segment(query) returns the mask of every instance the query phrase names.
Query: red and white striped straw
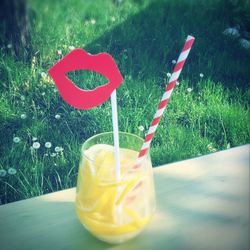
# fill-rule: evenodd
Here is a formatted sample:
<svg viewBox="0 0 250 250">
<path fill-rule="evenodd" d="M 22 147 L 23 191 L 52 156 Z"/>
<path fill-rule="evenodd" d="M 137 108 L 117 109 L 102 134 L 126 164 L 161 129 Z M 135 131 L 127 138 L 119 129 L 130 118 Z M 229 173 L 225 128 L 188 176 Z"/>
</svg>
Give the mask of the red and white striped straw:
<svg viewBox="0 0 250 250">
<path fill-rule="evenodd" d="M 168 103 L 172 92 L 174 88 L 180 74 L 187 58 L 193 44 L 195 38 L 191 36 L 188 36 L 185 43 L 180 55 L 175 66 L 172 74 L 166 87 L 165 92 L 158 106 L 157 112 L 155 113 L 154 117 L 144 141 L 142 147 L 138 156 L 137 163 L 134 168 L 138 168 L 140 165 L 140 163 L 146 155 L 150 146 L 150 144 L 152 140 L 161 118 Z"/>
</svg>

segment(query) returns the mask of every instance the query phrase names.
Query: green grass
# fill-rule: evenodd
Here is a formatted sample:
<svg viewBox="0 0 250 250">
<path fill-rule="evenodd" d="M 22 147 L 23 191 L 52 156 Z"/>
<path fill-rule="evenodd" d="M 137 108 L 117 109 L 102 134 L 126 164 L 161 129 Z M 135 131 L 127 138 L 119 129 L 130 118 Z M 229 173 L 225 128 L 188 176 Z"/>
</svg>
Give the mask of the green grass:
<svg viewBox="0 0 250 250">
<path fill-rule="evenodd" d="M 107 51 L 113 55 L 124 77 L 124 81 L 118 90 L 119 127 L 121 131 L 132 132 L 144 138 L 168 79 L 166 73 L 171 71 L 173 67 L 171 61 L 177 58 L 186 36 L 193 33 L 196 40 L 181 76 L 180 83 L 175 89 L 170 102 L 158 128 L 151 146 L 151 158 L 154 166 L 198 156 L 248 143 L 250 138 L 249 115 L 249 104 L 250 54 L 239 47 L 237 40 L 223 36 L 222 31 L 229 25 L 232 11 L 227 5 L 227 1 L 152 1 L 106 1 L 65 1 L 30 1 L 30 12 L 33 52 L 33 63 L 16 62 L 11 56 L 1 53 L 0 70 L 1 83 L 0 106 L 0 169 L 7 170 L 11 168 L 18 170 L 16 174 L 0 177 L 0 203 L 5 203 L 75 186 L 81 145 L 87 138 L 97 133 L 112 130 L 110 101 L 94 109 L 79 111 L 63 102 L 50 78 L 41 76 L 42 72 L 46 72 L 60 57 L 56 51 L 61 50 L 63 55 L 69 52 L 69 46 L 82 47 L 93 53 Z M 81 87 L 91 89 L 106 80 L 91 72 L 73 72 L 68 75 Z M 34 136 L 42 146 L 37 150 L 30 150 Z M 64 151 L 53 156 L 55 146 L 62 146 Z M 53 145 L 50 150 L 43 146 L 49 140 Z M 22 138 L 19 143 L 12 142 L 15 136 Z M 139 125 L 145 128 L 143 132 L 138 129 Z M 90 19 L 95 19 L 97 23 L 91 24 Z M 22 114 L 28 115 L 25 119 L 21 119 Z M 60 114 L 60 119 L 55 118 L 55 114 Z M 200 79 L 200 73 L 205 75 Z"/>
</svg>

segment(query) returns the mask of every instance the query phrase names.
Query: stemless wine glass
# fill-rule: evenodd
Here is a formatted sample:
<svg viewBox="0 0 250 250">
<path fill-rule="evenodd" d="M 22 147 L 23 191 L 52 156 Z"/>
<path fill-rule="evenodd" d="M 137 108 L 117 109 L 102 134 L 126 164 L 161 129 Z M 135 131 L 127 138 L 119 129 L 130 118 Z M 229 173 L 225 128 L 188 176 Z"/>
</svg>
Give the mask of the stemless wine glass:
<svg viewBox="0 0 250 250">
<path fill-rule="evenodd" d="M 101 240 L 110 243 L 121 243 L 134 237 L 141 232 L 144 227 L 148 224 L 155 210 L 155 195 L 151 160 L 149 154 L 144 158 L 139 167 L 135 168 L 137 156 L 144 141 L 139 137 L 130 133 L 119 132 L 120 149 L 121 177 L 117 180 L 115 165 L 113 134 L 112 132 L 107 132 L 96 135 L 90 138 L 83 144 L 81 152 L 81 157 L 78 174 L 76 194 L 76 212 L 80 221 L 88 231 Z"/>
</svg>

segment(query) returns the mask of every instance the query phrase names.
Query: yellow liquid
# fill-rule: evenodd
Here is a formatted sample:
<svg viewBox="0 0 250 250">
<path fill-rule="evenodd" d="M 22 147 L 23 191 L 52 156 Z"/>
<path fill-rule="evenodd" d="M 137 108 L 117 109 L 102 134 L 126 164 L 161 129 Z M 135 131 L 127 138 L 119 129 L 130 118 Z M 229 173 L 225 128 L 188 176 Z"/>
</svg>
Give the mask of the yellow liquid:
<svg viewBox="0 0 250 250">
<path fill-rule="evenodd" d="M 112 243 L 121 243 L 137 235 L 145 226 L 150 220 L 155 208 L 153 181 L 151 167 L 151 163 L 149 159 L 145 159 L 141 167 L 137 169 L 133 169 L 139 152 L 127 149 L 120 149 L 121 167 L 121 180 L 117 181 L 115 170 L 114 147 L 103 144 L 99 144 L 93 146 L 84 152 L 85 157 L 80 164 L 79 169 L 77 185 L 76 204 L 76 210 L 78 217 L 83 225 L 95 236 L 100 239 Z"/>
</svg>

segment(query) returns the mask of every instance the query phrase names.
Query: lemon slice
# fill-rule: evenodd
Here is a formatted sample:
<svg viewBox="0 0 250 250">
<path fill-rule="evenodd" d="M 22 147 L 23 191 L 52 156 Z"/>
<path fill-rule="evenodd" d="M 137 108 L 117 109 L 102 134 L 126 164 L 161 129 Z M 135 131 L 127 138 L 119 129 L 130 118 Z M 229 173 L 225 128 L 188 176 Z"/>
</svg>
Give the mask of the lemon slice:
<svg viewBox="0 0 250 250">
<path fill-rule="evenodd" d="M 104 150 L 106 149 L 101 149 L 99 153 L 96 157 L 94 163 L 96 167 L 96 169 L 99 169 L 102 165 L 104 160 L 109 152 L 110 151 Z"/>
<path fill-rule="evenodd" d="M 98 220 L 98 221 L 93 218 L 90 217 L 92 216 L 87 216 L 83 213 L 80 215 L 82 220 L 84 221 L 91 232 L 97 235 L 107 235 L 112 236 L 124 234 L 137 231 L 139 229 L 133 224 L 135 223 L 130 223 L 121 225 L 117 225 L 109 223 L 105 223 Z"/>
<path fill-rule="evenodd" d="M 116 182 L 112 181 L 103 181 L 98 184 L 99 187 L 106 188 L 117 187 L 121 187 L 127 184 L 129 182 L 127 181 L 123 181 L 125 180 L 117 182 L 115 181 Z"/>
<path fill-rule="evenodd" d="M 140 217 L 137 212 L 130 208 L 126 207 L 124 207 L 124 211 L 129 215 L 135 225 L 139 228 L 141 228 L 149 222 L 150 218 L 150 216 L 147 216 L 143 218 Z"/>
<path fill-rule="evenodd" d="M 129 192 L 138 184 L 142 177 L 141 178 L 141 174 L 139 175 L 138 176 L 134 178 L 129 182 L 128 183 L 121 193 L 119 197 L 116 202 L 116 205 L 122 204 L 121 203 Z"/>
<path fill-rule="evenodd" d="M 96 157 L 95 164 L 99 164 L 100 167 L 98 168 L 97 175 L 98 180 L 102 180 L 102 181 L 106 179 L 110 181 L 115 181 L 115 164 L 114 153 L 106 150 L 104 150 Z"/>
<path fill-rule="evenodd" d="M 115 213 L 114 215 L 115 209 L 115 200 L 117 196 L 117 188 L 113 188 L 112 190 L 108 190 L 107 195 L 103 201 L 100 208 L 99 212 L 105 217 L 105 221 L 109 222 L 110 223 L 114 223 L 115 221 Z"/>
</svg>

